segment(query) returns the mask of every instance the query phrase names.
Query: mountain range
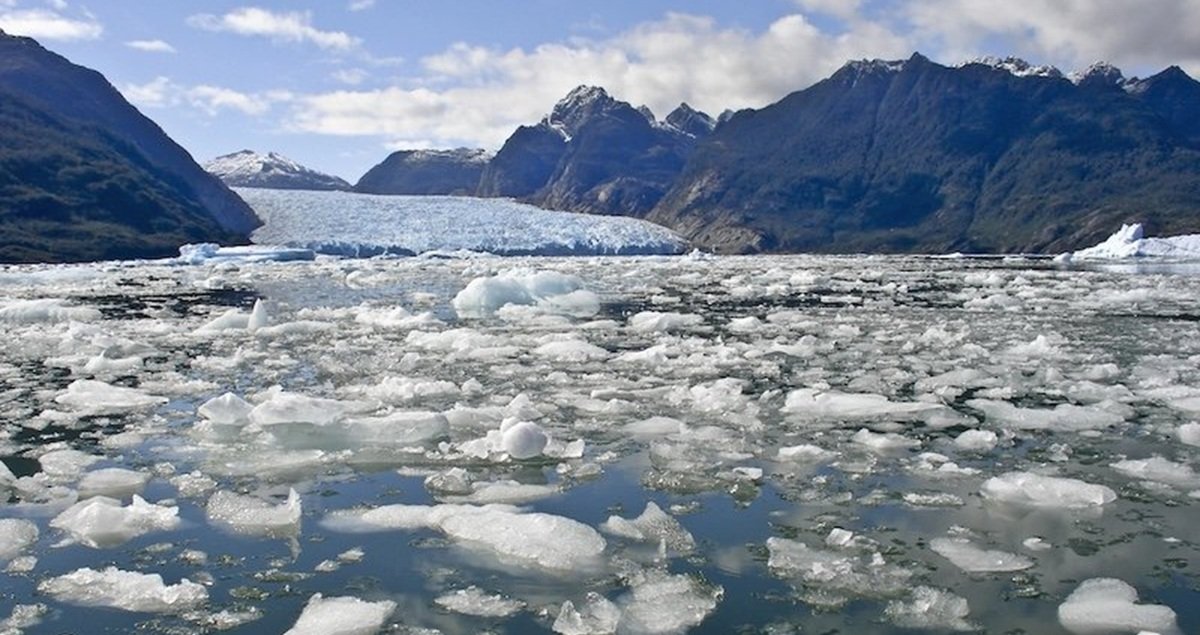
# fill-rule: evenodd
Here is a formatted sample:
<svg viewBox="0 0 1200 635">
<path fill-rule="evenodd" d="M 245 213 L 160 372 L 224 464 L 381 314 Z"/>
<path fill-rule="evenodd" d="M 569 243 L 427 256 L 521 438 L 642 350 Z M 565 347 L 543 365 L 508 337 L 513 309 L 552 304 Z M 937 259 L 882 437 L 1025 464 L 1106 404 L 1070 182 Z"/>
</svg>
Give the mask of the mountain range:
<svg viewBox="0 0 1200 635">
<path fill-rule="evenodd" d="M 227 185 L 233 187 L 252 187 L 277 189 L 330 190 L 350 190 L 350 184 L 341 178 L 322 173 L 302 165 L 278 153 L 270 152 L 264 155 L 250 150 L 243 150 L 215 158 L 202 165 L 205 170 L 221 179 Z"/>
<path fill-rule="evenodd" d="M 28 38 L 0 34 L 0 262 L 57 262 L 175 255 L 180 244 L 200 242 L 240 243 L 260 223 L 248 206 L 224 185 L 197 165 L 188 153 L 127 102 L 99 73 L 72 63 Z"/>
</svg>

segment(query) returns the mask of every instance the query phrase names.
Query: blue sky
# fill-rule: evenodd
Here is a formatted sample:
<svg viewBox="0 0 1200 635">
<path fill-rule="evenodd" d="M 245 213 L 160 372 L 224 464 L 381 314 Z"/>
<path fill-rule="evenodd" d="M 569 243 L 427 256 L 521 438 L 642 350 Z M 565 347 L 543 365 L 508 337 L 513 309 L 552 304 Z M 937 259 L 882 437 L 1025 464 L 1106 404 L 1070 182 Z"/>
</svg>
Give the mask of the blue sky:
<svg viewBox="0 0 1200 635">
<path fill-rule="evenodd" d="M 1070 71 L 1102 59 L 1118 64 L 1130 75 L 1146 75 L 1175 63 L 1200 76 L 1200 0 L 634 0 L 316 0 L 283 2 L 171 0 L 0 0 L 0 29 L 35 36 L 47 47 L 104 74 L 132 101 L 200 160 L 244 148 L 279 151 L 298 161 L 353 181 L 393 149 L 416 147 L 498 147 L 517 124 L 535 122 L 565 93 L 580 83 L 600 84 L 620 99 L 649 106 L 661 117 L 682 100 L 715 114 L 726 108 L 760 107 L 823 78 L 850 58 L 905 58 L 916 49 L 947 65 L 981 55 L 1015 55 Z"/>
</svg>

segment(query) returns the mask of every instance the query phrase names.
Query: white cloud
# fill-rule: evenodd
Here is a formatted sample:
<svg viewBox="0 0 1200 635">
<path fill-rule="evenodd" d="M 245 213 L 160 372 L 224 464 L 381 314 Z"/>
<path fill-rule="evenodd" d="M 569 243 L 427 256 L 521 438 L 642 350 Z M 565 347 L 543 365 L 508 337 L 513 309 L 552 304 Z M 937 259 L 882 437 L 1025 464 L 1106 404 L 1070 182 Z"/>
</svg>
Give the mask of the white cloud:
<svg viewBox="0 0 1200 635">
<path fill-rule="evenodd" d="M 211 14 L 199 14 L 189 17 L 187 21 L 190 26 L 211 31 L 228 32 L 246 36 L 265 37 L 277 42 L 311 43 L 323 49 L 347 50 L 355 48 L 360 44 L 360 40 L 342 31 L 323 31 L 313 26 L 311 12 L 276 12 L 256 7 L 241 7 L 219 16 Z"/>
<path fill-rule="evenodd" d="M 44 40 L 92 40 L 100 38 L 103 32 L 103 27 L 92 15 L 86 15 L 81 19 L 67 17 L 56 11 L 43 9 L 26 9 L 24 10 L 11 10 L 0 13 L 0 28 L 9 34 L 22 35 Z"/>
<path fill-rule="evenodd" d="M 229 111 L 251 116 L 260 116 L 269 112 L 275 104 L 294 100 L 294 95 L 287 91 L 269 91 L 250 93 L 238 91 L 230 88 L 208 85 L 185 86 L 174 82 L 166 77 L 160 76 L 144 84 L 128 84 L 121 87 L 121 91 L 128 100 L 138 106 L 149 108 L 177 107 L 185 105 L 211 117 Z"/>
<path fill-rule="evenodd" d="M 366 71 L 359 68 L 351 68 L 347 69 L 340 69 L 332 73 L 331 76 L 334 80 L 344 84 L 353 86 L 358 85 L 365 81 L 371 75 Z"/>
<path fill-rule="evenodd" d="M 373 8 L 376 4 L 376 0 L 352 0 L 347 7 L 351 11 L 361 11 Z"/>
<path fill-rule="evenodd" d="M 162 40 L 154 39 L 156 40 L 139 40 L 127 41 L 125 44 L 127 47 L 146 52 L 169 53 L 175 53 L 176 49 L 168 43 Z"/>
<path fill-rule="evenodd" d="M 837 36 L 823 33 L 800 14 L 781 17 L 760 33 L 719 27 L 712 18 L 670 13 L 662 20 L 641 25 L 608 39 L 582 39 L 504 50 L 460 44 L 420 61 L 426 74 L 411 83 L 418 88 L 394 87 L 370 91 L 341 91 L 299 98 L 289 126 L 299 131 L 339 135 L 375 135 L 393 139 L 436 139 L 447 144 L 463 143 L 496 148 L 520 124 L 537 121 L 569 90 L 580 84 L 602 85 L 619 99 L 649 106 L 662 115 L 683 101 L 716 114 L 724 109 L 766 105 L 829 74 L 848 59 L 869 56 L 906 57 L 912 44 L 875 23 L 856 19 Z"/>
</svg>

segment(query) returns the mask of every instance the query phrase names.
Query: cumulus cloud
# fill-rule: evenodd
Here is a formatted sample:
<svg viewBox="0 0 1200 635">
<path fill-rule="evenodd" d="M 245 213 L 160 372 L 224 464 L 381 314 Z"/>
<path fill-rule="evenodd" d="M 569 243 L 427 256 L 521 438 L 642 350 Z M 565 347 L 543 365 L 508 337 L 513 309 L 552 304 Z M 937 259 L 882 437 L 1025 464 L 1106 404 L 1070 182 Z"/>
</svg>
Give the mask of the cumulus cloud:
<svg viewBox="0 0 1200 635">
<path fill-rule="evenodd" d="M 127 47 L 146 52 L 167 53 L 175 53 L 176 49 L 168 43 L 162 40 L 154 39 L 156 40 L 139 40 L 127 41 L 125 44 Z"/>
<path fill-rule="evenodd" d="M 801 14 L 783 16 L 761 32 L 720 27 L 712 18 L 673 13 L 658 21 L 646 23 L 606 39 L 580 39 L 528 48 L 497 49 L 460 43 L 420 61 L 424 74 L 411 86 L 365 91 L 339 91 L 299 98 L 289 126 L 299 131 L 338 135 L 375 135 L 395 139 L 426 139 L 431 136 L 445 142 L 497 147 L 517 125 L 539 120 L 555 102 L 580 83 L 604 86 L 619 99 L 646 105 L 664 115 L 682 101 L 717 114 L 723 109 L 764 106 L 827 75 L 849 59 L 871 56 L 907 57 L 912 43 L 870 20 L 854 19 L 841 34 L 824 33 Z"/>
<path fill-rule="evenodd" d="M 360 44 L 360 40 L 342 31 L 324 31 L 313 26 L 311 12 L 276 12 L 256 7 L 240 7 L 222 15 L 200 14 L 190 16 L 186 22 L 193 27 L 216 32 L 228 32 L 250 37 L 264 37 L 276 42 L 311 43 L 323 49 L 348 50 L 355 48 Z"/>
<path fill-rule="evenodd" d="M 275 104 L 291 101 L 295 95 L 287 91 L 242 92 L 229 88 L 204 84 L 192 86 L 181 85 L 162 75 L 144 84 L 128 84 L 121 87 L 121 91 L 128 100 L 136 105 L 146 108 L 176 107 L 185 105 L 209 116 L 217 116 L 226 110 L 250 116 L 260 116 L 269 112 Z"/>
<path fill-rule="evenodd" d="M 79 18 L 74 18 L 63 15 L 59 10 L 41 9 L 14 9 L 0 12 L 0 29 L 10 34 L 29 36 L 41 40 L 92 40 L 100 38 L 103 32 L 103 26 L 91 14 L 86 14 Z"/>
</svg>

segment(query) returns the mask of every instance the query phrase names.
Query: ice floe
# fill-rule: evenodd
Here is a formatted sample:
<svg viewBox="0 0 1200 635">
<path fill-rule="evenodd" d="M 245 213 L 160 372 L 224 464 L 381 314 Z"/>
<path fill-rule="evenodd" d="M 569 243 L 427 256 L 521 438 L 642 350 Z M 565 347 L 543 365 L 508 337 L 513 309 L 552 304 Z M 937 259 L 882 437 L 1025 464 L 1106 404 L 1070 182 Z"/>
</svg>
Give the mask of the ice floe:
<svg viewBox="0 0 1200 635">
<path fill-rule="evenodd" d="M 284 635 L 373 635 L 381 630 L 396 608 L 396 602 L 388 600 L 369 602 L 353 597 L 323 597 L 321 593 L 316 593 L 309 599 L 295 624 Z"/>
<path fill-rule="evenodd" d="M 278 504 L 269 502 L 255 496 L 242 495 L 224 490 L 218 491 L 209 498 L 206 508 L 208 518 L 239 533 L 277 537 L 294 535 L 299 532 L 302 512 L 300 497 L 295 490 L 291 489 L 285 502 Z"/>
<path fill-rule="evenodd" d="M 1196 234 L 1167 237 L 1145 237 L 1143 224 L 1138 223 L 1124 225 L 1104 241 L 1092 247 L 1069 253 L 1060 258 L 1067 261 L 1078 260 L 1111 260 L 1145 258 L 1162 258 L 1176 260 L 1200 260 L 1200 235 Z"/>
<path fill-rule="evenodd" d="M 1133 633 L 1152 632 L 1161 635 L 1181 635 L 1174 611 L 1168 607 L 1157 605 L 1137 604 L 1138 594 L 1135 588 L 1121 580 L 1110 578 L 1092 578 L 1081 583 L 1058 608 L 1058 619 L 1064 628 L 1078 635 L 1102 635 L 1112 633 Z"/>
<path fill-rule="evenodd" d="M 935 539 L 930 542 L 930 549 L 948 560 L 958 568 L 971 573 L 1020 571 L 1034 566 L 1033 560 L 1027 557 L 1002 551 L 981 548 L 968 539 L 960 537 L 945 537 Z"/>
<path fill-rule="evenodd" d="M 209 594 L 204 586 L 185 579 L 176 584 L 166 585 L 160 575 L 142 573 L 109 567 L 99 571 L 85 567 L 66 574 L 46 579 L 39 583 L 38 590 L 62 602 L 84 606 L 107 607 L 133 612 L 156 613 L 177 613 L 196 608 L 207 602 Z"/>
<path fill-rule="evenodd" d="M 0 520 L 0 562 L 5 562 L 17 557 L 36 542 L 39 536 L 37 525 L 32 520 L 4 518 Z"/>
<path fill-rule="evenodd" d="M 981 486 L 981 494 L 987 499 L 999 502 L 1028 506 L 1063 509 L 1088 509 L 1101 507 L 1114 501 L 1117 497 L 1116 493 L 1107 486 L 1088 483 L 1077 479 L 1048 476 L 1027 472 L 1010 472 L 989 479 Z"/>
<path fill-rule="evenodd" d="M 137 537 L 151 532 L 171 530 L 179 526 L 178 507 L 151 504 L 135 494 L 130 505 L 122 506 L 120 501 L 99 495 L 79 502 L 62 512 L 50 522 L 50 526 L 67 532 L 73 541 L 94 548 L 103 548 L 117 546 Z"/>
<path fill-rule="evenodd" d="M 452 306 L 460 317 L 477 318 L 490 316 L 505 306 L 514 305 L 534 306 L 543 311 L 579 317 L 587 317 L 599 312 L 599 301 L 596 295 L 584 288 L 583 282 L 579 277 L 552 271 L 516 271 L 508 273 L 472 279 L 452 300 Z"/>
<path fill-rule="evenodd" d="M 434 600 L 435 604 L 449 611 L 473 616 L 497 618 L 507 617 L 516 613 L 524 608 L 524 602 L 500 595 L 490 594 L 475 586 L 471 586 L 441 595 Z"/>
</svg>

